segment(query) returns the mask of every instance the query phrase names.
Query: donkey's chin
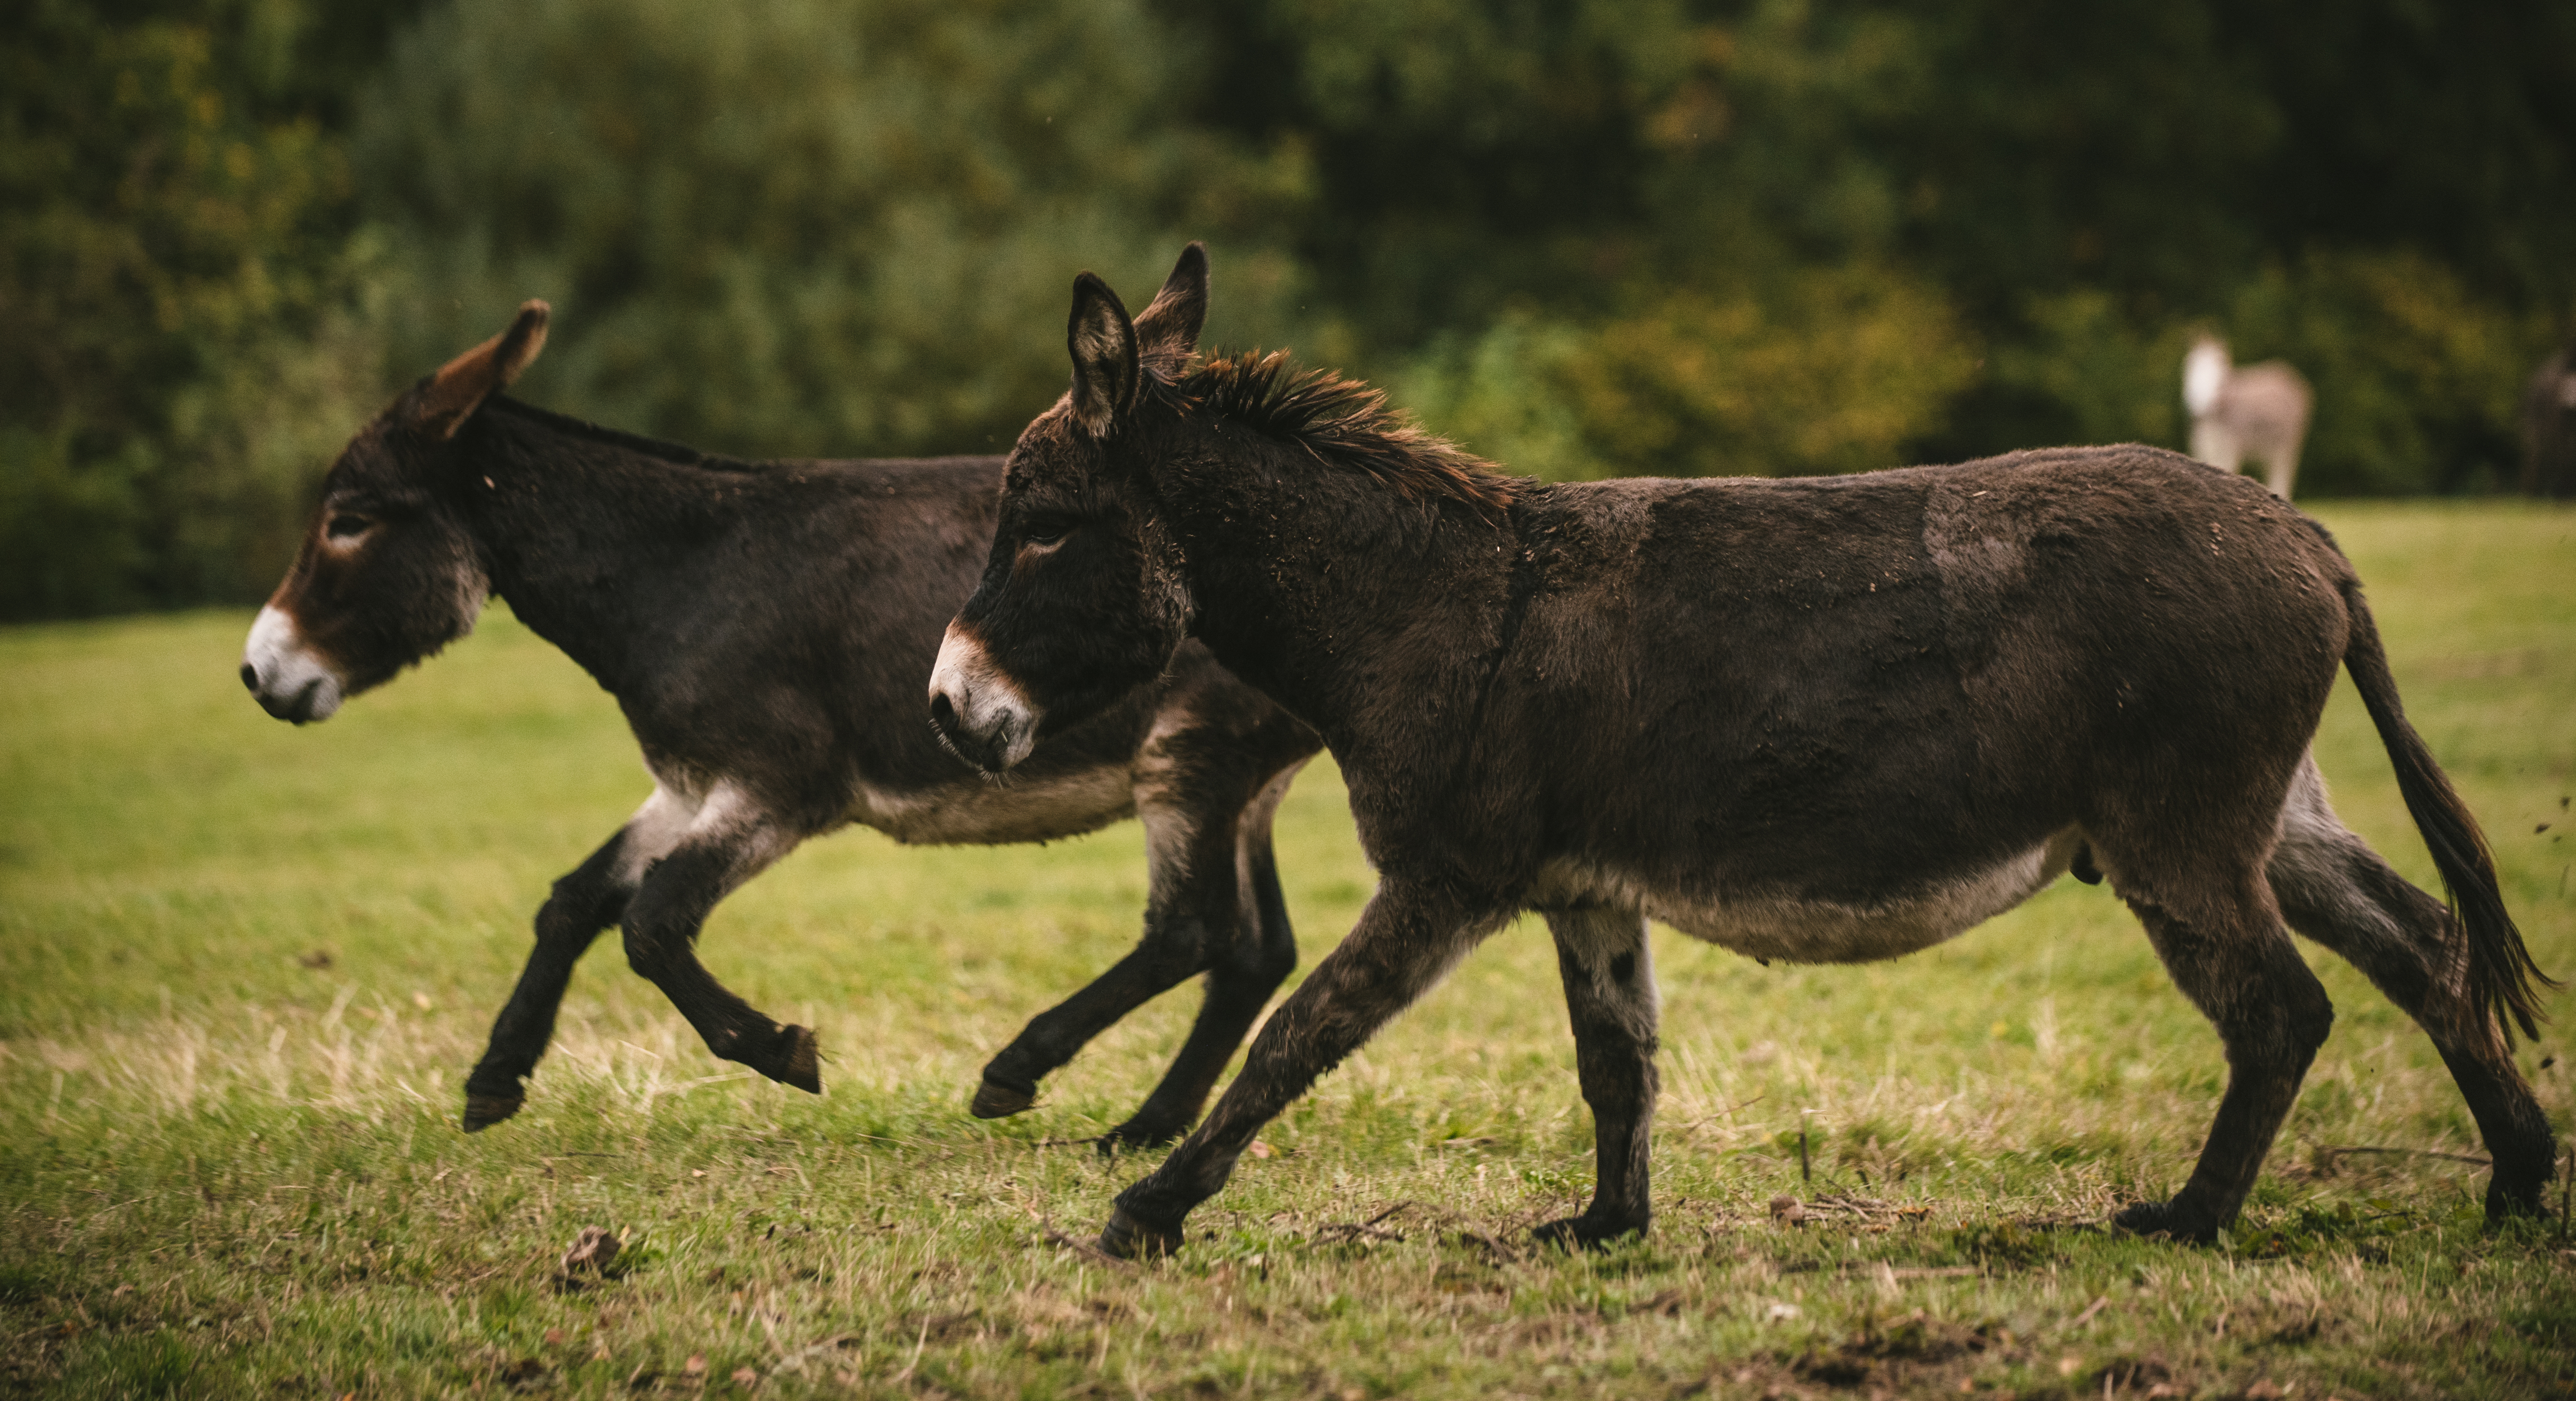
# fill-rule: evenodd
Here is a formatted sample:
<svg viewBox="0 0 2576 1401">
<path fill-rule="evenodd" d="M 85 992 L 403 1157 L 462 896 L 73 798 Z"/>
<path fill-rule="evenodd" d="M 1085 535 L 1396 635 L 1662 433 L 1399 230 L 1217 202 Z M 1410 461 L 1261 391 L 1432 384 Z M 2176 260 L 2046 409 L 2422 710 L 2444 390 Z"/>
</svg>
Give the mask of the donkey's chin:
<svg viewBox="0 0 2576 1401">
<path fill-rule="evenodd" d="M 343 690 L 335 678 L 324 675 L 311 678 L 293 693 L 279 693 L 263 689 L 255 692 L 255 698 L 265 712 L 274 718 L 300 725 L 329 719 L 340 708 L 345 698 Z"/>
<path fill-rule="evenodd" d="M 950 714 L 941 714 L 935 701 L 932 730 L 943 748 L 965 764 L 991 777 L 998 777 L 1024 760 L 1035 746 L 1035 723 L 1012 724 L 1012 717 L 1006 717 L 997 727 L 980 733 L 954 722 Z"/>
</svg>

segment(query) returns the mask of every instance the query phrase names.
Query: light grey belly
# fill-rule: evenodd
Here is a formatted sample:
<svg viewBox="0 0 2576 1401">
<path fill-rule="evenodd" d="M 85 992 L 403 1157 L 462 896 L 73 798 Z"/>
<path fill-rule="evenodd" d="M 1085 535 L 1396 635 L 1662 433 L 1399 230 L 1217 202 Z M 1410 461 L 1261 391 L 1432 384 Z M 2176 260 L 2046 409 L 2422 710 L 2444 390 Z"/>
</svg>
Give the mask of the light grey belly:
<svg viewBox="0 0 2576 1401">
<path fill-rule="evenodd" d="M 1851 903 L 1765 890 L 1682 892 L 1662 889 L 1612 869 L 1556 863 L 1543 876 L 1532 905 L 1597 899 L 1637 910 L 1686 933 L 1752 958 L 1803 963 L 1850 963 L 1894 958 L 1942 942 L 2024 901 L 2067 871 L 2083 838 L 2072 827 L 2047 841 L 1986 867 L 1968 870 L 1868 903 Z"/>
<path fill-rule="evenodd" d="M 862 783 L 848 817 L 909 844 L 994 844 L 1039 841 L 1082 834 L 1135 815 L 1133 771 L 1123 765 L 1106 765 L 1040 781 L 1006 777 L 998 781 L 967 773 L 939 787 L 898 793 Z"/>
</svg>

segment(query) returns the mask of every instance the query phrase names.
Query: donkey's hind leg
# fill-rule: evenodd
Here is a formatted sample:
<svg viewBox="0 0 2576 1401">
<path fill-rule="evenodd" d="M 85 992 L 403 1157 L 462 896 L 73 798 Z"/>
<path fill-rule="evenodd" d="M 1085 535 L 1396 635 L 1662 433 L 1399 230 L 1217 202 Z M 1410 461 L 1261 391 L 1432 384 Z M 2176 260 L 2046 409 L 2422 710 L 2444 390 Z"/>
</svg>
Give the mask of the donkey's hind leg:
<svg viewBox="0 0 2576 1401">
<path fill-rule="evenodd" d="M 2336 819 L 2311 759 L 2294 785 L 2283 817 L 2281 838 L 2266 873 L 2290 926 L 2350 961 L 2425 1030 L 2456 1080 L 2495 1164 L 2485 1201 L 2490 1220 L 2540 1211 L 2543 1187 L 2553 1175 L 2557 1143 L 2546 1117 L 2507 1051 L 2500 1026 L 2467 990 L 2468 947 L 2458 924 L 2438 900 L 2407 882 Z"/>
<path fill-rule="evenodd" d="M 1597 1184 L 1593 1201 L 1581 1215 L 1547 1223 L 1535 1229 L 1539 1240 L 1587 1247 L 1646 1230 L 1650 1220 L 1649 1133 L 1660 1083 L 1653 1060 L 1657 1047 L 1658 1000 L 1644 918 L 1635 910 L 1591 907 L 1545 912 L 1555 942 L 1575 1041 L 1581 1094 L 1595 1116 Z"/>
<path fill-rule="evenodd" d="M 684 839 L 646 872 L 624 915 L 624 943 L 631 967 L 660 987 L 718 1057 L 740 1063 L 772 1079 L 812 1093 L 820 1093 L 818 1044 L 814 1032 L 802 1026 L 779 1024 L 719 984 L 697 959 L 693 943 L 715 903 L 795 847 L 800 837 L 768 817 L 747 811 L 750 802 L 724 785 L 717 786 Z"/>
<path fill-rule="evenodd" d="M 1102 1137 L 1101 1148 L 1167 1142 L 1187 1129 L 1254 1016 L 1294 963 L 1294 948 L 1269 851 L 1269 819 L 1294 767 L 1267 784 L 1226 785 L 1223 792 L 1164 791 L 1138 805 L 1148 839 L 1150 893 L 1143 940 L 1128 955 L 1065 1001 L 1034 1018 L 987 1066 L 969 1111 L 981 1118 L 1004 1117 L 1030 1107 L 1039 1081 L 1069 1061 L 1087 1042 L 1146 1002 L 1202 971 L 1209 974 L 1208 998 L 1180 1058 L 1137 1114 Z"/>
<path fill-rule="evenodd" d="M 1160 1083 L 1132 1117 L 1103 1135 L 1103 1151 L 1122 1146 L 1152 1146 L 1170 1143 L 1195 1123 L 1214 1084 L 1271 996 L 1297 962 L 1296 944 L 1277 874 L 1272 841 L 1272 818 L 1303 760 L 1276 774 L 1245 809 L 1236 825 L 1231 880 L 1224 884 L 1237 898 L 1232 938 L 1213 950 L 1207 964 L 1204 1000 L 1185 1044 Z"/>
<path fill-rule="evenodd" d="M 472 1133 L 512 1117 L 524 1104 L 522 1081 L 531 1073 L 551 1038 L 555 1018 L 575 963 L 604 929 L 620 919 L 634 886 L 621 876 L 621 856 L 631 832 L 623 828 L 577 868 L 554 883 L 551 895 L 535 919 L 536 945 L 511 996 L 496 1020 L 487 1051 L 466 1081 L 463 1128 Z"/>
<path fill-rule="evenodd" d="M 2207 1141 L 2187 1184 L 2167 1203 L 2138 1202 L 2118 1214 L 2113 1224 L 2130 1231 L 2207 1242 L 2235 1220 L 2333 1018 L 2329 999 L 2281 927 L 2273 900 L 2258 870 L 2179 871 L 2139 882 L 2136 866 L 2121 862 L 2122 896 L 2139 916 L 2176 984 L 2216 1025 L 2229 1063 L 2229 1080 Z"/>
<path fill-rule="evenodd" d="M 1139 814 L 1147 833 L 1150 893 L 1141 942 L 1105 972 L 1059 1004 L 1036 1016 L 984 1069 L 969 1112 L 986 1120 L 1016 1114 L 1032 1106 L 1039 1081 L 1066 1063 L 1092 1039 L 1139 1006 L 1208 967 L 1212 946 L 1230 928 L 1235 906 L 1230 878 L 1233 866 L 1230 823 L 1171 806 L 1144 805 Z"/>
</svg>

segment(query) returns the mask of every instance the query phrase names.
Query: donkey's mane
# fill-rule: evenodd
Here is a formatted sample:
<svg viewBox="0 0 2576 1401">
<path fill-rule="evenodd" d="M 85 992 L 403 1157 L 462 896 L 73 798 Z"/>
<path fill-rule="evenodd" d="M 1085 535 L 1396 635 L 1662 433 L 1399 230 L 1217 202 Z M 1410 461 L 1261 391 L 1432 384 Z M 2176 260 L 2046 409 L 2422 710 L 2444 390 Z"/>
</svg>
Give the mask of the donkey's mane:
<svg viewBox="0 0 2576 1401">
<path fill-rule="evenodd" d="M 1252 352 L 1210 360 L 1169 387 L 1168 392 L 1193 409 L 1212 411 L 1303 448 L 1327 465 L 1356 469 L 1415 498 L 1444 497 L 1457 500 L 1488 516 L 1505 512 L 1523 488 L 1524 479 L 1503 475 L 1479 458 L 1421 428 L 1408 415 L 1388 405 L 1383 391 L 1324 368 L 1297 369 L 1286 352 Z"/>
<path fill-rule="evenodd" d="M 689 446 L 613 429 L 496 394 L 485 406 L 486 410 L 502 410 L 572 436 L 645 455 L 674 464 L 728 472 L 757 472 L 771 465 L 765 462 L 712 455 Z"/>
</svg>

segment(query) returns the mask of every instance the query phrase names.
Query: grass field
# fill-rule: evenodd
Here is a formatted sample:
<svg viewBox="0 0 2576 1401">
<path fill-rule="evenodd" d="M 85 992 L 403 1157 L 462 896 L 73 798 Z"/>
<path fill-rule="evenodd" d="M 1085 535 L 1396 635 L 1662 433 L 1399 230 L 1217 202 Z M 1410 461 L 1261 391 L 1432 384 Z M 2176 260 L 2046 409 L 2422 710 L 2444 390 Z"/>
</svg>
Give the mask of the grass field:
<svg viewBox="0 0 2576 1401">
<path fill-rule="evenodd" d="M 2215 1106 L 2220 1050 L 2112 896 L 2069 882 L 1943 948 L 1892 965 L 1769 969 L 1659 930 L 1666 1007 L 1656 1229 L 1648 1240 L 1585 1258 L 1528 1249 L 1520 1232 L 1581 1204 L 1592 1164 L 1550 945 L 1535 922 L 1509 930 L 1274 1126 L 1175 1262 L 1125 1267 L 1075 1249 L 1150 1158 L 1104 1162 L 1078 1141 L 1125 1116 L 1179 1043 L 1196 991 L 1154 1003 L 1054 1078 L 1034 1112 L 988 1125 L 962 1112 L 984 1057 L 1132 943 L 1144 892 L 1136 827 L 1040 849 L 909 850 L 864 831 L 813 843 L 718 910 L 703 940 L 709 966 L 760 1008 L 819 1028 L 827 1058 L 821 1099 L 727 1072 L 606 940 L 585 963 L 522 1116 L 474 1138 L 456 1128 L 462 1081 L 516 972 L 546 885 L 609 833 L 649 788 L 610 699 L 497 608 L 476 637 L 317 728 L 265 719 L 233 679 L 246 616 L 204 615 L 0 631 L 0 1389 L 78 1396 L 178 1395 L 1667 1396 L 1849 1395 L 2511 1397 L 2576 1394 L 2576 1251 L 2556 1223 L 2483 1233 L 2476 1135 L 2426 1039 L 2345 964 L 2308 949 L 2340 1015 L 2236 1239 L 2206 1250 L 2109 1236 L 2098 1224 L 2119 1201 L 2177 1187 Z M 2413 717 L 2486 825 L 2513 909 L 2545 968 L 2576 975 L 2576 511 L 2482 503 L 2324 510 L 2364 572 Z M 1334 772 L 1317 764 L 1280 818 L 1281 865 L 1309 967 L 1347 928 L 1370 889 Z M 2419 884 L 2433 875 L 2348 686 L 2328 714 L 2318 751 L 2345 819 Z M 2558 1021 L 2521 1059 L 2563 1132 L 2576 1091 L 2567 1058 L 2576 998 L 2554 997 Z M 615 1278 L 562 1284 L 556 1259 L 591 1224 L 628 1238 Z"/>
</svg>

